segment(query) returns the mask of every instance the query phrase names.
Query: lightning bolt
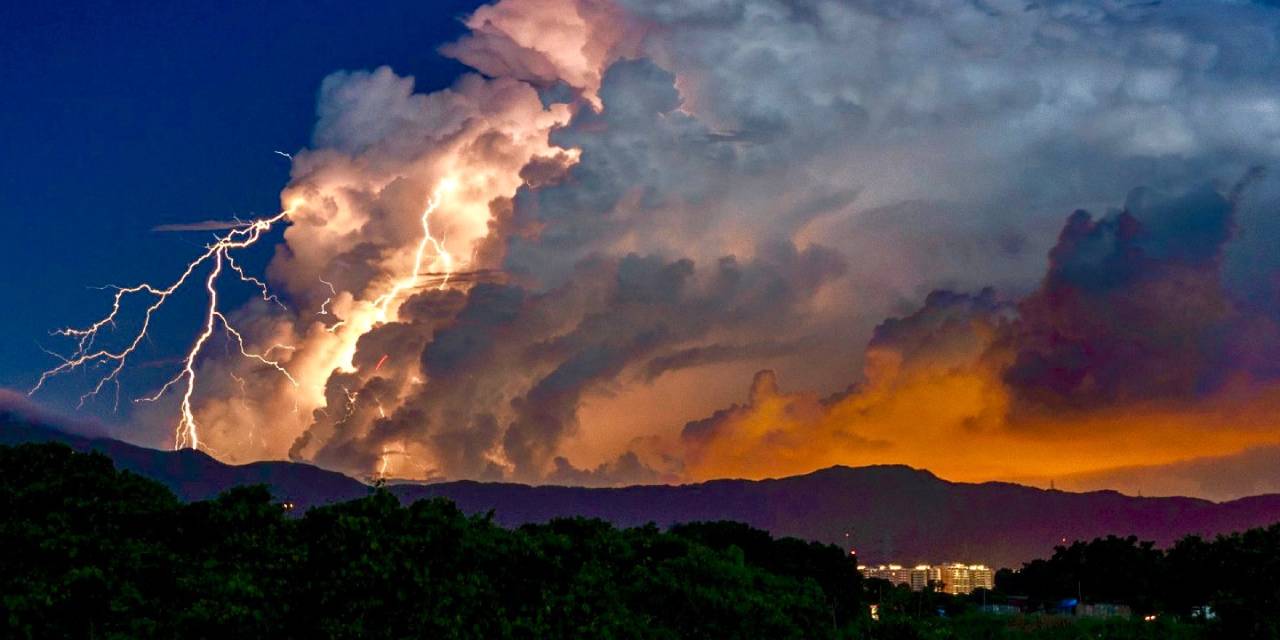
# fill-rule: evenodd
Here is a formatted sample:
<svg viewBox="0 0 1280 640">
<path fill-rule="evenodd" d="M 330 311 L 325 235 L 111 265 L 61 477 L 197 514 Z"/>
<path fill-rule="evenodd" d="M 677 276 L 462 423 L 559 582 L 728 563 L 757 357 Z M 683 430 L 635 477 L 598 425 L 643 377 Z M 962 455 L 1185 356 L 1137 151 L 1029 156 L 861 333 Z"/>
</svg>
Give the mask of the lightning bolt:
<svg viewBox="0 0 1280 640">
<path fill-rule="evenodd" d="M 436 258 L 445 274 L 439 289 L 444 290 L 448 285 L 449 277 L 452 273 L 454 265 L 454 258 L 445 248 L 443 242 L 433 236 L 430 226 L 430 217 L 438 208 L 445 193 L 457 189 L 457 181 L 452 178 L 446 178 L 439 183 L 429 199 L 427 206 L 420 217 L 422 236 L 416 248 L 412 273 L 394 284 L 391 290 L 376 299 L 373 304 L 377 309 L 376 319 L 380 324 L 388 321 L 390 306 L 404 291 L 413 287 L 422 276 L 426 251 L 429 246 L 433 248 Z"/>
<path fill-rule="evenodd" d="M 356 410 L 356 404 L 359 398 L 360 392 L 352 392 L 347 386 L 342 388 L 347 400 L 347 410 L 342 422 L 350 419 Z"/>
<path fill-rule="evenodd" d="M 320 276 L 319 281 L 327 286 L 331 294 L 322 303 L 317 315 L 329 315 L 328 307 L 332 300 L 337 294 L 336 290 L 333 284 Z"/>
<path fill-rule="evenodd" d="M 247 411 L 251 409 L 248 400 L 248 394 L 247 381 L 243 378 L 239 376 L 233 371 L 229 372 L 229 375 L 238 385 L 240 392 L 240 403 Z M 249 432 L 246 437 L 246 442 L 252 443 L 257 435 L 257 420 L 251 416 L 249 419 Z"/>
<path fill-rule="evenodd" d="M 287 222 L 303 203 L 300 199 L 273 216 L 249 221 L 218 236 L 166 287 L 145 283 L 130 287 L 108 286 L 114 293 L 109 313 L 94 323 L 82 328 L 63 328 L 53 334 L 75 340 L 75 349 L 70 356 L 58 356 L 59 364 L 43 373 L 28 394 L 36 394 L 52 377 L 104 363 L 110 367 L 79 400 L 79 405 L 96 396 L 109 384 L 119 385 L 119 376 L 148 335 L 154 316 L 173 295 L 185 287 L 203 267 L 209 269 L 203 283 L 207 298 L 203 322 L 199 333 L 182 359 L 179 371 L 150 396 L 139 398 L 134 402 L 154 402 L 174 388 L 182 391 L 178 419 L 174 434 L 174 449 L 208 447 L 202 443 L 193 404 L 197 383 L 197 362 L 211 339 L 220 330 L 237 346 L 240 356 L 275 370 L 296 387 L 300 383 L 281 362 L 270 355 L 277 350 L 293 350 L 291 345 L 277 344 L 262 352 L 250 351 L 242 333 L 234 327 L 221 307 L 218 283 L 228 273 L 257 290 L 264 301 L 286 308 L 262 280 L 248 274 L 234 258 L 233 253 L 255 245 L 276 226 Z M 441 204 L 444 195 L 457 187 L 456 179 L 446 178 L 438 183 L 420 217 L 422 236 L 415 248 L 412 272 L 395 282 L 390 289 L 372 302 L 374 325 L 390 321 L 396 310 L 393 305 L 420 281 L 427 266 L 444 273 L 439 289 L 448 288 L 455 261 L 441 240 L 432 235 L 430 220 Z M 106 330 L 115 328 L 125 301 L 136 296 L 151 300 L 143 313 L 140 326 L 121 348 L 96 347 Z M 353 410 L 357 394 L 348 393 L 348 414 Z M 320 315 L 327 315 L 332 296 L 321 305 Z M 336 291 L 331 283 L 321 279 L 334 296 Z M 328 328 L 331 333 L 344 324 L 344 320 Z M 428 249 L 435 255 L 428 266 Z M 386 414 L 379 405 L 380 416 Z"/>
<path fill-rule="evenodd" d="M 337 295 L 337 291 L 333 284 L 322 277 L 318 277 L 319 281 L 329 289 L 330 295 L 323 301 L 319 310 L 316 315 L 321 316 L 332 315 L 328 307 Z M 325 329 L 330 333 L 336 333 L 338 329 L 346 324 L 346 319 L 337 319 L 339 320 Z"/>
<path fill-rule="evenodd" d="M 226 253 L 225 256 L 227 266 L 237 273 L 241 281 L 252 285 L 259 289 L 262 298 L 265 302 L 274 303 L 284 310 L 288 310 L 286 306 L 280 301 L 278 297 L 270 292 L 266 284 L 258 278 L 248 275 L 234 259 L 230 253 Z"/>
<path fill-rule="evenodd" d="M 252 246 L 274 227 L 291 216 L 302 203 L 298 202 L 273 216 L 251 221 L 215 238 L 202 254 L 190 262 L 180 276 L 165 288 L 146 283 L 128 287 L 110 286 L 114 293 L 110 313 L 85 328 L 66 328 L 55 331 L 54 335 L 76 339 L 76 348 L 70 357 L 60 357 L 60 365 L 44 372 L 28 394 L 37 393 L 52 377 L 95 364 L 107 364 L 111 367 L 79 400 L 78 406 L 95 396 L 109 383 L 118 383 L 118 377 L 150 331 L 152 321 L 159 309 L 190 280 L 203 265 L 212 264 L 204 284 L 209 298 L 203 329 L 183 359 L 181 370 L 154 395 L 140 400 L 154 401 L 173 386 L 184 384 L 179 423 L 175 432 L 175 448 L 199 448 L 200 442 L 191 403 L 196 381 L 195 362 L 218 326 L 222 326 L 236 342 L 242 355 L 278 370 L 296 385 L 295 380 L 281 364 L 265 355 L 247 351 L 243 337 L 220 310 L 217 283 L 225 267 L 242 281 L 257 288 L 265 300 L 282 305 L 262 281 L 247 274 L 232 257 L 232 252 Z M 141 325 L 123 347 L 116 349 L 94 346 L 105 329 L 116 327 L 125 300 L 132 296 L 151 297 L 143 315 Z M 288 345 L 275 345 L 270 351 Z"/>
<path fill-rule="evenodd" d="M 386 446 L 383 447 L 383 451 L 379 457 L 379 469 L 375 477 L 384 479 L 388 477 L 389 472 L 390 458 L 393 456 L 402 456 L 405 461 L 411 461 L 408 453 L 404 448 L 402 443 L 398 443 L 397 448 L 393 448 Z"/>
</svg>

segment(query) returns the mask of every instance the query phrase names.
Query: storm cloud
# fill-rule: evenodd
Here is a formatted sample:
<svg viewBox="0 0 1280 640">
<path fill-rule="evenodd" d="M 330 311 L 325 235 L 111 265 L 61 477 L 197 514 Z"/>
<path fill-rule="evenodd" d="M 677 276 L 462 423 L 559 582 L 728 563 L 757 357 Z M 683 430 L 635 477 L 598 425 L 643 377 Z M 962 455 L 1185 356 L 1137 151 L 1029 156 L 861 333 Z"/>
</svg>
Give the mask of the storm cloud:
<svg viewBox="0 0 1280 640">
<path fill-rule="evenodd" d="M 1206 184 L 1174 196 L 1136 188 L 1120 208 L 1098 217 L 1080 209 L 1067 217 L 1039 287 L 1019 299 L 1001 299 L 992 288 L 973 293 L 934 290 L 915 312 L 880 323 L 867 346 L 863 379 L 829 398 L 779 393 L 773 372 L 758 373 L 747 402 L 686 425 L 681 435 L 704 473 L 717 474 L 735 459 L 810 460 L 836 449 L 844 459 L 870 460 L 877 455 L 912 459 L 912 463 L 942 469 L 953 462 L 914 441 L 927 437 L 950 443 L 965 442 L 982 448 L 1020 446 L 1039 451 L 1036 463 L 1053 454 L 1086 456 L 1075 463 L 1108 467 L 1102 451 L 1138 436 L 1147 442 L 1132 449 L 1113 449 L 1104 456 L 1135 461 L 1116 470 L 1115 478 L 1155 477 L 1163 466 L 1142 464 L 1159 448 L 1174 469 L 1198 470 L 1231 465 L 1231 452 L 1199 463 L 1185 460 L 1224 445 L 1227 451 L 1270 451 L 1277 437 L 1269 412 L 1275 408 L 1278 376 L 1273 355 L 1280 346 L 1275 316 L 1229 285 L 1222 268 L 1248 190 L 1267 188 L 1261 171 L 1251 171 L 1244 180 L 1220 189 Z M 1005 449 L 986 449 L 983 464 L 1009 464 Z M 1080 475 L 1082 480 L 1114 477 L 1103 469 Z M 943 407 L 919 406 L 928 398 L 946 401 Z M 1045 477 L 1025 469 L 1019 479 Z M 871 443 L 878 439 L 888 452 L 877 453 Z"/>
<path fill-rule="evenodd" d="M 320 87 L 312 148 L 296 153 L 281 204 L 294 213 L 266 274 L 288 308 L 254 302 L 234 315 L 252 350 L 274 349 L 292 379 L 230 356 L 204 359 L 196 406 L 208 443 L 234 460 L 289 456 L 360 475 L 501 479 L 599 484 L 774 475 L 839 463 L 906 462 L 964 479 L 1025 477 L 1036 466 L 1065 475 L 1235 453 L 1280 442 L 1269 412 L 1279 401 L 1280 289 L 1275 165 L 1280 149 L 1280 9 L 1250 3 L 966 2 L 823 0 L 500 0 L 466 18 L 468 34 L 440 50 L 474 70 L 440 92 L 422 93 L 390 68 L 334 73 Z M 161 403 L 143 420 L 158 425 L 168 408 Z"/>
</svg>

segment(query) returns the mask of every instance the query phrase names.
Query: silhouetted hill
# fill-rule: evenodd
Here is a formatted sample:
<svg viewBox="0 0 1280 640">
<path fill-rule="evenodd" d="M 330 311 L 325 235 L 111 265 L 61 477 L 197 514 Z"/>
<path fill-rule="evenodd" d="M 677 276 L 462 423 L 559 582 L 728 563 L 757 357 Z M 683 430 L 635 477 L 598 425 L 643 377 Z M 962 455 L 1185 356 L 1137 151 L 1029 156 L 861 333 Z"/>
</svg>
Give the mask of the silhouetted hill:
<svg viewBox="0 0 1280 640">
<path fill-rule="evenodd" d="M 237 465 L 225 464 L 198 450 L 163 451 L 142 447 L 111 439 L 66 433 L 49 426 L 28 424 L 14 421 L 0 412 L 0 444 L 53 441 L 61 442 L 81 451 L 96 450 L 110 457 L 118 467 L 158 481 L 184 500 L 201 500 L 210 498 L 233 486 L 249 484 L 266 484 L 277 498 L 293 502 L 302 508 L 361 497 L 369 494 L 369 486 L 342 474 L 304 464 L 271 461 Z"/>
<path fill-rule="evenodd" d="M 497 522 L 509 526 L 575 515 L 601 518 L 622 526 L 725 519 L 744 522 L 774 533 L 856 547 L 863 561 L 912 563 L 957 560 L 1009 566 L 1050 554 L 1057 543 L 1112 534 L 1133 535 L 1165 545 L 1190 532 L 1210 535 L 1280 522 L 1280 495 L 1265 495 L 1221 503 L 1192 498 L 1139 498 L 1108 491 L 1073 493 L 995 482 L 977 484 L 948 482 L 926 471 L 892 465 L 854 468 L 834 467 L 799 476 L 766 480 L 719 480 L 689 485 L 590 488 L 462 481 L 431 484 L 404 484 L 388 487 L 405 502 L 433 496 L 448 497 L 469 513 L 493 511 Z M 44 427 L 6 423 L 0 415 L 0 443 L 57 440 L 77 448 L 101 450 L 123 468 L 160 481 L 184 499 L 203 499 L 237 484 L 258 483 L 268 484 L 276 496 L 304 507 L 367 495 L 369 488 L 357 480 L 305 464 L 269 461 L 239 466 L 225 465 L 200 452 L 152 450 L 107 439 L 70 435 Z"/>
<path fill-rule="evenodd" d="M 775 533 L 856 547 L 862 561 L 911 563 L 956 560 L 1017 567 L 1022 561 L 1051 554 L 1054 544 L 1110 534 L 1132 535 L 1166 544 L 1188 533 L 1218 534 L 1280 521 L 1280 495 L 1259 496 L 1220 504 L 1193 498 L 1137 498 L 1110 491 L 1070 493 L 995 482 L 976 484 L 947 482 L 928 472 L 901 466 L 834 467 L 799 476 L 759 481 L 721 480 L 684 486 L 644 486 L 604 489 L 462 482 L 394 487 L 403 500 L 444 495 L 472 513 L 493 510 L 499 523 L 510 525 L 573 514 L 604 518 L 622 526 L 715 519 L 737 520 Z"/>
</svg>

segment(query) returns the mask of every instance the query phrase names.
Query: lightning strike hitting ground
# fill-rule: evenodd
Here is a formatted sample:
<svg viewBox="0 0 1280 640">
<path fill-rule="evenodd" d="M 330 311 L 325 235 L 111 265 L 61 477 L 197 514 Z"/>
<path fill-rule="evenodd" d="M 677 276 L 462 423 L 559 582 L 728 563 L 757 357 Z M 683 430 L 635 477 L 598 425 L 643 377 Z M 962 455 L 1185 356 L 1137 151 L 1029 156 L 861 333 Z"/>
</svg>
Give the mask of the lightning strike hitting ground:
<svg viewBox="0 0 1280 640">
<path fill-rule="evenodd" d="M 76 340 L 75 350 L 69 357 L 57 356 L 61 363 L 42 374 L 29 393 L 34 394 L 55 376 L 99 364 L 111 366 L 80 399 L 80 405 L 97 394 L 108 384 L 118 384 L 121 372 L 147 336 L 155 313 L 203 267 L 209 268 L 204 280 L 207 304 L 200 332 L 182 359 L 180 370 L 154 393 L 134 402 L 154 402 L 176 387 L 182 389 L 179 415 L 174 437 L 174 447 L 199 449 L 202 445 L 193 400 L 197 387 L 197 362 L 210 339 L 220 330 L 235 343 L 241 356 L 274 369 L 296 387 L 300 383 L 282 362 L 272 357 L 272 351 L 293 351 L 293 345 L 275 344 L 262 353 L 250 351 L 242 333 L 234 327 L 220 305 L 218 284 L 225 271 L 233 273 L 238 280 L 255 288 L 265 301 L 287 309 L 262 280 L 248 274 L 233 257 L 233 252 L 253 246 L 268 232 L 291 217 L 304 204 L 297 200 L 288 208 L 270 217 L 248 222 L 216 238 L 201 255 L 190 262 L 180 276 L 165 288 L 146 283 L 130 287 L 108 287 L 115 291 L 110 312 L 103 318 L 84 328 L 64 328 L 53 333 Z M 416 289 L 426 267 L 443 274 L 439 289 L 447 288 L 454 268 L 454 258 L 431 232 L 430 217 L 440 206 L 443 196 L 457 187 L 456 179 L 446 178 L 437 185 L 421 215 L 422 237 L 417 244 L 411 273 L 396 281 L 389 290 L 372 301 L 373 320 L 361 326 L 374 326 L 395 320 L 396 304 L 404 293 Z M 106 329 L 115 327 L 125 300 L 135 295 L 152 298 L 143 315 L 141 324 L 124 346 L 116 349 L 95 346 Z M 333 294 L 321 305 L 319 315 L 332 315 L 328 306 L 337 292 L 331 283 L 321 280 Z M 327 328 L 331 334 L 347 322 L 345 318 Z M 348 391 L 349 411 L 353 410 L 356 395 Z M 435 252 L 431 264 L 426 264 L 428 246 Z"/>
<path fill-rule="evenodd" d="M 280 364 L 262 354 L 252 354 L 245 349 L 243 339 L 219 309 L 216 282 L 228 264 L 241 280 L 260 289 L 265 301 L 274 299 L 263 282 L 244 273 L 229 255 L 231 251 L 252 246 L 278 223 L 286 219 L 300 206 L 299 202 L 269 218 L 257 220 L 229 231 L 207 247 L 204 253 L 189 263 L 179 278 L 163 289 L 147 283 L 129 287 L 111 287 L 116 290 L 110 314 L 84 329 L 67 328 L 54 332 L 58 335 L 77 339 L 77 349 L 58 366 L 43 373 L 30 393 L 38 391 L 51 377 L 96 363 L 114 363 L 108 373 L 99 379 L 93 388 L 80 397 L 80 406 L 89 398 L 96 396 L 106 384 L 116 381 L 131 355 L 135 353 L 148 333 L 154 315 L 174 293 L 178 291 L 204 263 L 213 262 L 204 284 L 209 297 L 203 329 L 184 359 L 182 369 L 155 394 L 145 399 L 152 402 L 173 386 L 185 380 L 180 420 L 175 433 L 175 448 L 199 448 L 199 438 L 190 402 L 195 388 L 195 360 L 220 323 L 236 340 L 242 354 L 275 368 L 294 380 Z M 147 307 L 140 327 L 126 346 L 120 349 L 93 348 L 103 329 L 115 326 L 124 299 L 134 294 L 154 296 L 153 302 Z"/>
</svg>

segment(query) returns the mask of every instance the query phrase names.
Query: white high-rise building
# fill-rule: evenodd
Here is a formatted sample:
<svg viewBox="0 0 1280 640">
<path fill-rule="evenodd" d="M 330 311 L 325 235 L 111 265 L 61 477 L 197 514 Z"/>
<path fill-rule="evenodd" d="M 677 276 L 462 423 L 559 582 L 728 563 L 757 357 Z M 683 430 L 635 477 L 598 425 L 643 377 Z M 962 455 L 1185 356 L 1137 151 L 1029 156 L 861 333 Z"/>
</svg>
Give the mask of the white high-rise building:
<svg viewBox="0 0 1280 640">
<path fill-rule="evenodd" d="M 911 585 L 912 581 L 911 574 L 912 570 L 896 564 L 891 564 L 887 565 L 880 565 L 872 567 L 866 566 L 859 566 L 858 569 L 865 578 L 877 578 L 886 580 L 896 586 L 900 584 Z"/>
<path fill-rule="evenodd" d="M 921 591 L 931 584 L 943 592 L 956 595 L 963 595 L 980 588 L 994 589 L 994 571 L 985 565 L 978 564 L 968 565 L 961 563 L 948 563 L 940 565 L 928 565 L 924 564 L 909 568 L 896 564 L 857 567 L 864 577 L 884 579 L 895 585 L 908 585 L 912 590 Z"/>
<path fill-rule="evenodd" d="M 910 577 L 910 585 L 913 591 L 922 591 L 931 583 L 938 583 L 942 581 L 941 572 L 939 567 L 927 565 L 919 565 L 911 570 Z"/>
<path fill-rule="evenodd" d="M 942 586 L 941 590 L 946 593 L 960 595 L 969 593 L 978 588 L 994 589 L 994 572 L 988 567 L 984 565 L 966 565 L 962 563 L 949 563 L 941 566 L 940 570 Z"/>
</svg>

